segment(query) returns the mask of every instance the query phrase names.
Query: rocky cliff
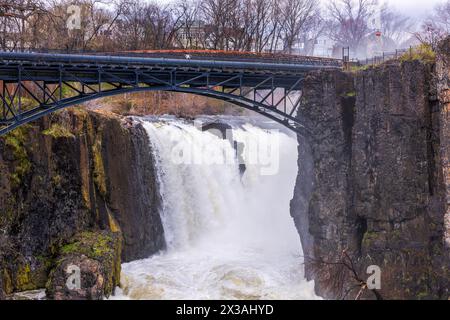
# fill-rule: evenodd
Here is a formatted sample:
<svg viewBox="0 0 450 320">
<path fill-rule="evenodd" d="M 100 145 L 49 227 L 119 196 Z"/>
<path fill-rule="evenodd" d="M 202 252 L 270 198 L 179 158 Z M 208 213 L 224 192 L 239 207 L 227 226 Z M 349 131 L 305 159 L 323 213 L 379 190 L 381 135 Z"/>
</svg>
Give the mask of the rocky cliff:
<svg viewBox="0 0 450 320">
<path fill-rule="evenodd" d="M 120 274 L 120 263 L 146 257 L 164 248 L 164 235 L 158 211 L 160 201 L 157 189 L 152 156 L 145 130 L 140 125 L 109 115 L 72 109 L 15 130 L 0 140 L 0 298 L 13 292 L 47 287 L 49 295 L 55 298 L 71 297 L 64 285 L 65 262 L 80 262 L 83 267 L 81 271 L 83 279 L 89 278 L 91 287 L 72 296 L 76 298 L 99 298 L 103 295 L 109 295 L 119 282 Z"/>
<path fill-rule="evenodd" d="M 361 294 L 363 298 L 379 298 L 448 299 L 450 282 L 449 267 L 449 248 L 445 241 L 449 189 L 446 176 L 448 145 L 448 113 L 444 110 L 448 104 L 436 90 L 448 92 L 448 83 L 438 86 L 435 64 L 416 61 L 394 62 L 356 72 L 319 72 L 310 74 L 304 83 L 303 102 L 297 115 L 310 126 L 309 132 L 299 137 L 299 171 L 291 213 L 300 232 L 304 251 L 307 278 L 315 280 L 317 293 L 328 298 L 342 298 L 351 299 Z M 378 265 L 381 270 L 381 291 L 361 290 L 360 282 L 368 279 L 367 266 Z"/>
<path fill-rule="evenodd" d="M 445 186 L 445 204 L 446 202 L 445 211 L 446 234 L 445 237 L 446 245 L 450 247 L 450 40 L 442 42 L 439 48 L 436 68 L 437 80 L 437 94 L 440 106 L 438 118 L 440 123 L 439 130 L 439 137 L 441 146 L 440 151 L 442 169 L 444 188 Z"/>
</svg>

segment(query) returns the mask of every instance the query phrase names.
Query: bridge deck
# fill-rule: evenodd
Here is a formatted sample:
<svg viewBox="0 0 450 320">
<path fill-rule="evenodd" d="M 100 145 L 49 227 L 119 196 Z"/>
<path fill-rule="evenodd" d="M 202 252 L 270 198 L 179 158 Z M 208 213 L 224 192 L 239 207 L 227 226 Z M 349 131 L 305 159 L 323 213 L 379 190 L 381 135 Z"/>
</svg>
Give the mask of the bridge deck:
<svg viewBox="0 0 450 320">
<path fill-rule="evenodd" d="M 337 59 L 283 55 L 279 56 L 275 55 L 261 54 L 241 53 L 240 55 L 222 52 L 218 53 L 203 51 L 166 51 L 144 51 L 120 52 L 108 54 L 100 53 L 91 55 L 81 54 L 77 55 L 73 54 L 29 53 L 7 52 L 0 52 L 0 63 L 19 61 L 24 62 L 46 62 L 95 64 L 138 65 L 147 65 L 185 66 L 192 67 L 221 68 L 226 68 L 238 70 L 247 69 L 272 72 L 276 71 L 293 73 L 302 72 L 313 69 L 334 68 L 342 68 L 342 61 Z M 188 54 L 189 58 L 185 58 Z"/>
<path fill-rule="evenodd" d="M 277 53 L 261 53 L 240 51 L 210 50 L 190 50 L 186 49 L 154 50 L 143 50 L 121 51 L 104 52 L 92 51 L 73 51 L 57 49 L 28 49 L 20 51 L 16 51 L 12 49 L 12 52 L 24 52 L 35 54 L 39 53 L 54 54 L 67 54 L 84 55 L 107 56 L 140 57 L 155 58 L 186 59 L 187 54 L 193 60 L 209 60 L 226 61 L 249 62 L 262 62 L 292 64 L 313 64 L 326 65 L 338 67 L 342 66 L 342 60 L 340 59 L 322 57 L 297 55 L 293 54 Z"/>
<path fill-rule="evenodd" d="M 226 88 L 234 88 L 242 86 L 254 86 L 260 83 L 269 75 L 273 76 L 277 87 L 284 88 L 289 88 L 301 77 L 311 70 L 322 69 L 333 69 L 340 68 L 339 60 L 331 64 L 329 59 L 325 59 L 324 65 L 320 64 L 321 60 L 307 61 L 300 63 L 276 63 L 265 60 L 261 62 L 245 61 L 199 60 L 194 59 L 117 56 L 82 55 L 45 54 L 39 53 L 10 53 L 0 52 L 0 79 L 9 82 L 17 82 L 20 76 L 22 81 L 45 81 L 49 83 L 56 83 L 60 81 L 60 67 L 66 70 L 61 81 L 76 82 L 82 81 L 87 84 L 98 83 L 99 69 L 103 71 L 103 82 L 117 82 L 130 83 L 134 81 L 137 73 L 150 74 L 159 81 L 148 80 L 148 85 L 159 85 L 161 81 L 172 82 L 170 70 L 176 70 L 177 82 L 189 81 L 189 85 L 193 87 L 205 86 L 204 79 L 191 80 L 197 76 L 208 73 L 210 83 L 221 83 L 230 78 L 230 75 L 241 76 L 223 84 Z M 19 64 L 25 71 L 20 74 L 16 71 Z M 266 89 L 272 87 L 268 83 L 259 89 Z"/>
</svg>

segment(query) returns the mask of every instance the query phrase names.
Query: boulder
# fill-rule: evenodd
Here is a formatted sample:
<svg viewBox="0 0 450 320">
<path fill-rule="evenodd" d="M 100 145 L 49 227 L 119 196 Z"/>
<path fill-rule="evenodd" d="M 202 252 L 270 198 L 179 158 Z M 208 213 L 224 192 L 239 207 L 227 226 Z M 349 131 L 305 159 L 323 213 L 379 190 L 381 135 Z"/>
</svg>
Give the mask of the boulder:
<svg viewBox="0 0 450 320">
<path fill-rule="evenodd" d="M 113 294 L 115 287 L 119 285 L 120 280 L 121 262 L 120 256 L 121 250 L 121 237 L 119 233 L 113 233 L 106 231 L 98 231 L 96 232 L 83 232 L 74 237 L 72 241 L 61 248 L 59 254 L 55 268 L 51 271 L 46 290 L 48 299 L 63 300 L 100 300 Z"/>
</svg>

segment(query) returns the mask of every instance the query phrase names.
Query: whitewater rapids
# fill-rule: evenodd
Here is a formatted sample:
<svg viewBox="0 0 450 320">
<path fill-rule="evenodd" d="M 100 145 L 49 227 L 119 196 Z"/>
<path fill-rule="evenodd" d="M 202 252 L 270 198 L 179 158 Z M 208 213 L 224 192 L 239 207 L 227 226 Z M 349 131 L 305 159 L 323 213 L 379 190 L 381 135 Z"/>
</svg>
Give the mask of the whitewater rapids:
<svg viewBox="0 0 450 320">
<path fill-rule="evenodd" d="M 305 281 L 300 239 L 289 211 L 289 204 L 292 197 L 297 173 L 297 139 L 281 131 L 266 130 L 249 123 L 233 125 L 233 140 L 244 144 L 245 173 L 241 175 L 235 149 L 228 140 L 224 140 L 209 132 L 203 132 L 190 123 L 174 119 L 163 120 L 140 119 L 147 132 L 156 162 L 163 205 L 161 215 L 168 249 L 147 259 L 123 264 L 121 285 L 113 299 L 317 299 L 313 289 L 313 282 Z M 255 149 L 249 145 L 260 146 Z"/>
</svg>

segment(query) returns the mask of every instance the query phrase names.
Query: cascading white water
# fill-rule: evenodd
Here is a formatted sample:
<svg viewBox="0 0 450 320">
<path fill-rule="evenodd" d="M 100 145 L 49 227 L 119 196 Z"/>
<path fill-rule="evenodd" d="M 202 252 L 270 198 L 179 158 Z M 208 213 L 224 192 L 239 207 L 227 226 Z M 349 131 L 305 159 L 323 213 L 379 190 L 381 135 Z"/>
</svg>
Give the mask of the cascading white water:
<svg viewBox="0 0 450 320">
<path fill-rule="evenodd" d="M 147 120 L 143 124 L 148 133 L 157 163 L 163 207 L 161 214 L 168 248 L 165 252 L 147 259 L 124 264 L 122 274 L 122 287 L 114 298 L 119 299 L 316 299 L 312 283 L 304 280 L 300 240 L 289 212 L 289 203 L 292 197 L 297 173 L 297 140 L 281 132 L 268 131 L 249 124 L 233 128 L 233 139 L 245 144 L 244 158 L 247 168 L 241 177 L 235 151 L 228 140 L 223 140 L 208 132 L 203 132 L 191 124 L 178 120 L 159 122 Z M 279 154 L 261 164 L 262 156 L 258 158 L 259 164 L 250 160 L 258 151 L 261 156 L 265 151 L 250 147 L 257 141 L 279 144 Z M 267 175 L 270 166 L 278 170 L 277 174 Z M 272 161 L 280 161 L 278 167 Z M 266 169 L 266 175 L 261 174 Z"/>
</svg>

